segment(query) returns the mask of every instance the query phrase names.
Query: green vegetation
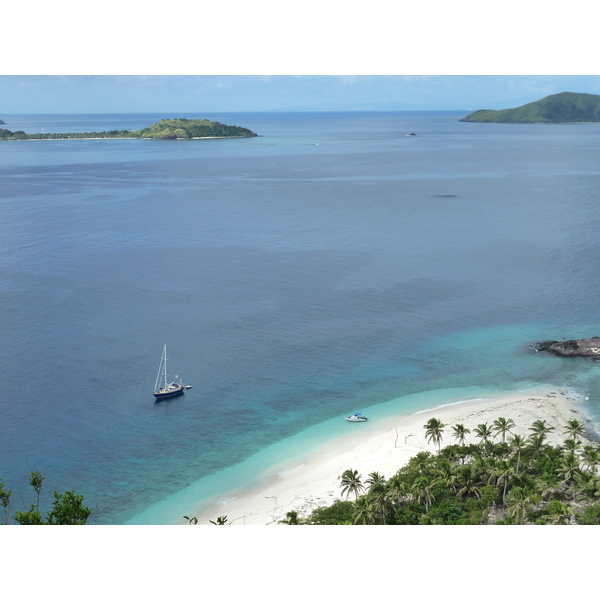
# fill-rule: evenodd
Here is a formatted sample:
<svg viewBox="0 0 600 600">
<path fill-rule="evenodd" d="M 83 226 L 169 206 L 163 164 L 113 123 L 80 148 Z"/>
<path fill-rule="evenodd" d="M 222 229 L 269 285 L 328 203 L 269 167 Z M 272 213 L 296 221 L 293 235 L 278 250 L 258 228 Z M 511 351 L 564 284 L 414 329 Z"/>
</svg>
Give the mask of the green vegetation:
<svg viewBox="0 0 600 600">
<path fill-rule="evenodd" d="M 42 485 L 44 478 L 38 470 L 30 473 L 29 482 L 36 494 L 36 503 L 31 504 L 28 511 L 16 511 L 13 518 L 18 524 L 25 525 L 84 525 L 91 514 L 91 509 L 83 505 L 84 497 L 72 491 L 65 491 L 62 495 L 54 490 L 52 510 L 44 516 L 39 510 Z M 0 478 L 0 502 L 4 509 L 4 524 L 10 524 L 9 506 L 12 490 L 6 490 Z"/>
<path fill-rule="evenodd" d="M 213 137 L 254 137 L 258 135 L 248 129 L 236 126 L 231 126 L 203 119 L 164 119 L 149 127 L 138 131 L 122 130 L 115 130 L 104 132 L 66 133 L 44 133 L 28 134 L 23 131 L 12 132 L 6 129 L 0 129 L 0 140 L 33 140 L 56 139 L 87 139 L 91 138 L 114 139 L 159 139 L 163 140 L 186 139 Z"/>
<path fill-rule="evenodd" d="M 600 122 L 600 96 L 583 93 L 565 92 L 548 96 L 538 101 L 527 104 L 517 108 L 501 110 L 478 110 L 459 120 L 466 122 L 513 123 L 565 123 L 588 122 Z"/>
<path fill-rule="evenodd" d="M 6 129 L 0 129 L 0 140 L 39 140 L 62 139 L 75 139 L 98 138 L 116 139 L 137 137 L 127 130 L 116 130 L 105 132 L 68 133 L 44 133 L 28 134 L 21 130 L 13 132 Z"/>
<path fill-rule="evenodd" d="M 216 525 L 226 525 L 228 519 L 226 515 L 222 516 L 219 516 L 216 521 L 214 521 L 210 520 L 210 523 Z M 197 519 L 196 522 L 197 524 Z"/>
<path fill-rule="evenodd" d="M 190 120 L 186 119 L 168 119 L 159 121 L 159 122 L 145 129 L 133 132 L 132 136 L 141 138 L 162 139 L 184 139 L 210 137 L 256 137 L 256 134 L 249 130 L 241 127 L 224 125 L 218 122 L 214 122 L 207 120 L 194 119 Z"/>
<path fill-rule="evenodd" d="M 481 424 L 473 431 L 478 443 L 467 443 L 468 430 L 461 423 L 452 427 L 452 435 L 459 443 L 441 448 L 444 426 L 438 419 L 430 419 L 424 427 L 426 439 L 437 446 L 436 453 L 421 451 L 389 479 L 374 471 L 363 483 L 362 477 L 356 470 L 348 469 L 340 476 L 341 500 L 337 500 L 330 506 L 316 509 L 306 518 L 299 518 L 295 511 L 289 512 L 281 523 L 321 525 L 384 524 L 390 525 L 489 524 L 600 524 L 600 479 L 597 475 L 600 453 L 597 445 L 582 442 L 583 424 L 575 419 L 570 419 L 564 429 L 565 439 L 563 444 L 552 446 L 545 441 L 552 428 L 542 419 L 531 424 L 529 438 L 509 433 L 515 425 L 512 419 L 499 418 L 491 425 Z"/>
</svg>

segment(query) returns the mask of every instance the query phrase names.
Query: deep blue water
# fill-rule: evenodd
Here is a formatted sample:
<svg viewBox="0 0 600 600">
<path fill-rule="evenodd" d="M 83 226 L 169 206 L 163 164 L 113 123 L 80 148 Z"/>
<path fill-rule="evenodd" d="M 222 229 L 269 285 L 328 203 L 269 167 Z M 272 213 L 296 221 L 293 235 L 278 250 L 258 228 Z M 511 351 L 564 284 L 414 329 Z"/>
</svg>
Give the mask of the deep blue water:
<svg viewBox="0 0 600 600">
<path fill-rule="evenodd" d="M 600 241 L 600 128 L 596 125 L 511 125 L 458 123 L 462 113 L 252 113 L 212 115 L 3 115 L 7 129 L 34 132 L 139 129 L 167 116 L 203 117 L 253 129 L 259 138 L 168 142 L 135 140 L 8 142 L 0 143 L 0 308 L 2 316 L 3 357 L 0 366 L 4 389 L 0 419 L 0 477 L 13 492 L 12 511 L 24 509 L 33 499 L 26 482 L 30 469 L 46 475 L 44 501 L 48 507 L 51 490 L 76 489 L 94 511 L 92 523 L 170 522 L 189 512 L 205 497 L 248 482 L 292 440 L 308 446 L 345 430 L 341 416 L 353 410 L 413 410 L 452 396 L 468 386 L 498 391 L 536 383 L 570 386 L 589 398 L 583 408 L 600 421 L 600 369 L 594 362 L 564 360 L 530 351 L 533 341 L 599 335 Z M 194 386 L 185 396 L 156 404 L 152 393 L 162 347 L 168 344 L 171 372 Z"/>
</svg>

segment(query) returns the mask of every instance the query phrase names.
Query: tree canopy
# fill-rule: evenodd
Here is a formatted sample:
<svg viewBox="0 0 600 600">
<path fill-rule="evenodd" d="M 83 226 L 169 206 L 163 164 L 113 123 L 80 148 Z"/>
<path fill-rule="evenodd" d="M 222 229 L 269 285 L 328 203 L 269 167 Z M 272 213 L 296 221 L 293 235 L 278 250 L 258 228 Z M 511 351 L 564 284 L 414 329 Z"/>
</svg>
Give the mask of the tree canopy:
<svg viewBox="0 0 600 600">
<path fill-rule="evenodd" d="M 257 134 L 246 128 L 228 125 L 203 119 L 164 119 L 144 129 L 135 131 L 125 130 L 114 130 L 102 132 L 68 133 L 42 133 L 28 134 L 23 131 L 17 131 L 13 132 L 7 129 L 0 129 L 0 140 L 33 140 L 56 139 L 87 139 L 91 138 L 114 139 L 152 139 L 165 140 L 207 138 L 214 137 L 219 138 L 236 137 L 240 138 L 257 137 Z"/>
<path fill-rule="evenodd" d="M 567 92 L 551 95 L 534 102 L 516 108 L 499 110 L 478 110 L 464 117 L 459 121 L 468 122 L 511 123 L 564 123 L 587 122 L 600 122 L 600 96 L 592 94 Z"/>
<path fill-rule="evenodd" d="M 600 479 L 597 474 L 600 452 L 598 446 L 583 439 L 583 426 L 578 420 L 571 419 L 565 428 L 565 442 L 553 446 L 546 442 L 547 434 L 553 428 L 541 419 L 529 426 L 530 435 L 526 437 L 509 433 L 515 424 L 512 420 L 500 418 L 491 426 L 485 422 L 474 428 L 473 438 L 468 439 L 469 430 L 461 424 L 452 426 L 457 443 L 440 449 L 439 445 L 443 422 L 431 418 L 424 428 L 425 439 L 439 446 L 435 452 L 423 451 L 414 456 L 388 480 L 377 471 L 369 474 L 363 486 L 363 476 L 355 469 L 347 469 L 340 478 L 341 499 L 328 507 L 320 507 L 304 518 L 294 514 L 293 524 L 382 524 L 556 524 L 600 524 Z"/>
<path fill-rule="evenodd" d="M 66 491 L 61 494 L 56 491 L 53 492 L 52 509 L 44 515 L 40 510 L 40 495 L 44 478 L 39 471 L 31 471 L 29 481 L 36 494 L 36 501 L 30 505 L 29 510 L 23 511 L 16 511 L 12 518 L 17 523 L 23 525 L 84 525 L 92 512 L 84 503 L 84 497 L 72 491 Z M 9 525 L 11 517 L 9 513 L 10 499 L 12 491 L 5 489 L 3 482 L 0 478 L 0 502 L 4 509 L 4 524 Z"/>
</svg>

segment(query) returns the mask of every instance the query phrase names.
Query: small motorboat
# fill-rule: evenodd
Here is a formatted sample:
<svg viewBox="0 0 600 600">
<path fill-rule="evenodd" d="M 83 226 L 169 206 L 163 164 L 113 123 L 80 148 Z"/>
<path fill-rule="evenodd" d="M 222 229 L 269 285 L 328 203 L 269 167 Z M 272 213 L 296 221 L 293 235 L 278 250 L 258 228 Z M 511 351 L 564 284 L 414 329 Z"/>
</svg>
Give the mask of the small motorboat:
<svg viewBox="0 0 600 600">
<path fill-rule="evenodd" d="M 360 422 L 367 421 L 368 419 L 360 413 L 356 412 L 352 415 L 344 418 L 348 421 L 351 422 Z"/>
</svg>

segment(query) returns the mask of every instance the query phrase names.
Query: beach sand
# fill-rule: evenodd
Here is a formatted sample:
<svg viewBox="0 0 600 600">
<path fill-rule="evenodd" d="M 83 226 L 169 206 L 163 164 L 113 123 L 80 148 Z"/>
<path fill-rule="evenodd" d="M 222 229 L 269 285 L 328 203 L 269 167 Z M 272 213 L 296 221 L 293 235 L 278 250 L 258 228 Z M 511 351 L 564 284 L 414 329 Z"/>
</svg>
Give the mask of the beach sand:
<svg viewBox="0 0 600 600">
<path fill-rule="evenodd" d="M 539 388 L 524 392 L 494 395 L 484 398 L 467 398 L 412 414 L 398 415 L 377 423 L 348 423 L 348 434 L 315 448 L 311 455 L 304 460 L 280 465 L 265 475 L 258 486 L 227 498 L 216 498 L 212 508 L 197 515 L 198 524 L 206 524 L 225 514 L 230 525 L 273 525 L 285 518 L 287 512 L 294 510 L 301 517 L 307 517 L 315 508 L 331 505 L 335 499 L 341 498 L 340 477 L 346 469 L 357 470 L 363 482 L 371 472 L 376 471 L 388 478 L 420 451 L 437 452 L 437 447 L 426 441 L 424 425 L 433 416 L 445 424 L 441 447 L 456 443 L 450 427 L 462 422 L 471 432 L 467 437 L 467 443 L 478 441 L 473 432 L 474 428 L 483 423 L 490 425 L 499 417 L 512 418 L 516 426 L 509 433 L 527 436 L 531 433 L 528 429 L 534 421 L 540 419 L 556 429 L 546 437 L 549 444 L 563 443 L 565 436 L 563 428 L 568 419 L 576 418 L 585 423 L 587 419 L 581 412 L 577 395 L 565 389 Z"/>
</svg>

